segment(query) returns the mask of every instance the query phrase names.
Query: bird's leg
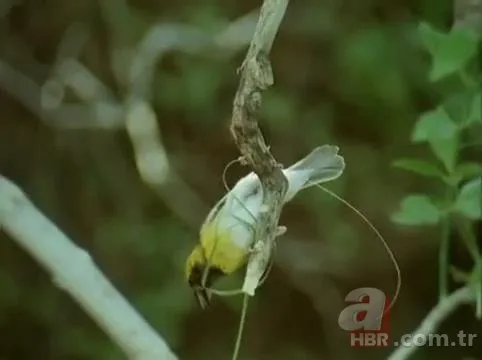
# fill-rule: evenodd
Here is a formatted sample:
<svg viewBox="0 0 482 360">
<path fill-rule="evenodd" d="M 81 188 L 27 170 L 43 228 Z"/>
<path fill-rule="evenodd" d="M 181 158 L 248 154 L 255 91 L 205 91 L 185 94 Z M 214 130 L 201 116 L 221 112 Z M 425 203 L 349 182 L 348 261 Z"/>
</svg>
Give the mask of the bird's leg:
<svg viewBox="0 0 482 360">
<path fill-rule="evenodd" d="M 279 237 L 283 235 L 287 232 L 287 227 L 285 226 L 278 226 L 275 232 L 275 238 Z"/>
<path fill-rule="evenodd" d="M 276 247 L 276 242 L 277 238 L 283 235 L 287 232 L 287 227 L 285 226 L 278 226 L 275 232 L 275 239 L 274 244 Z M 257 241 L 249 248 L 248 252 L 251 254 L 260 251 L 264 243 Z"/>
<path fill-rule="evenodd" d="M 276 248 L 277 244 L 278 237 L 282 236 L 283 235 L 287 232 L 287 227 L 285 226 L 278 226 L 275 233 L 275 236 L 273 244 L 273 248 Z"/>
<path fill-rule="evenodd" d="M 249 163 L 246 157 L 247 156 L 241 155 L 243 156 L 239 156 L 237 160 L 238 160 L 238 161 L 242 166 L 246 166 L 250 164 Z"/>
<path fill-rule="evenodd" d="M 248 251 L 250 254 L 258 252 L 262 249 L 263 245 L 264 244 L 260 241 L 256 241 L 249 249 Z"/>
</svg>

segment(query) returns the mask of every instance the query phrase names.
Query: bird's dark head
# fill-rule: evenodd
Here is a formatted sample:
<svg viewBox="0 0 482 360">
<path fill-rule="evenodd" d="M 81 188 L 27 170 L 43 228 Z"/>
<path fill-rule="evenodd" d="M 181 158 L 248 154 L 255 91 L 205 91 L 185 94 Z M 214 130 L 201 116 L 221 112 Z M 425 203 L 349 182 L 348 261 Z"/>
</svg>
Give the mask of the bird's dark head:
<svg viewBox="0 0 482 360">
<path fill-rule="evenodd" d="M 201 308 L 205 309 L 211 304 L 211 293 L 209 292 L 209 288 L 213 283 L 213 282 L 224 274 L 218 267 L 212 267 L 206 268 L 206 262 L 204 257 L 199 257 L 198 250 L 195 249 L 188 259 L 186 267 L 186 275 L 189 286 L 191 287 Z M 202 283 L 205 276 L 205 284 Z"/>
</svg>

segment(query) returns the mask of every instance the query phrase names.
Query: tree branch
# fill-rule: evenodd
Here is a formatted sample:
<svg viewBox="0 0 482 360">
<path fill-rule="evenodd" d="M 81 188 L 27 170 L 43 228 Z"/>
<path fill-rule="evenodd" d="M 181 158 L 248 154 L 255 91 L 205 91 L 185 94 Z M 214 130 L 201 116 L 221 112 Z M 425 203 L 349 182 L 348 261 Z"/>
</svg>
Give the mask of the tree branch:
<svg viewBox="0 0 482 360">
<path fill-rule="evenodd" d="M 37 209 L 22 191 L 15 185 L 0 174 L 0 227 L 8 234 L 46 269 L 51 275 L 55 284 L 70 294 L 73 298 L 111 338 L 123 351 L 129 359 L 138 360 L 155 360 L 159 359 L 172 360 L 177 359 L 168 346 L 132 307 L 105 277 L 96 266 L 87 252 L 77 246 Z"/>
<path fill-rule="evenodd" d="M 420 325 L 412 334 L 411 338 L 414 339 L 416 335 L 424 335 L 425 337 L 436 332 L 441 323 L 453 312 L 461 305 L 467 303 L 471 303 L 474 299 L 474 295 L 473 290 L 467 286 L 457 290 L 439 302 L 430 312 L 425 318 Z M 409 358 L 418 347 L 412 344 L 402 344 L 396 351 L 392 353 L 388 360 L 404 360 Z"/>
<path fill-rule="evenodd" d="M 249 48 L 240 70 L 240 83 L 234 99 L 231 127 L 232 134 L 246 164 L 250 165 L 259 178 L 263 188 L 263 202 L 260 214 L 255 225 L 255 250 L 249 260 L 243 291 L 249 295 L 253 295 L 266 268 L 270 258 L 280 214 L 284 196 L 287 190 L 287 181 L 281 170 L 280 166 L 270 152 L 257 123 L 257 113 L 260 109 L 263 91 L 273 84 L 273 75 L 268 55 L 287 7 L 289 0 L 265 0 L 261 9 L 257 25 Z"/>
</svg>

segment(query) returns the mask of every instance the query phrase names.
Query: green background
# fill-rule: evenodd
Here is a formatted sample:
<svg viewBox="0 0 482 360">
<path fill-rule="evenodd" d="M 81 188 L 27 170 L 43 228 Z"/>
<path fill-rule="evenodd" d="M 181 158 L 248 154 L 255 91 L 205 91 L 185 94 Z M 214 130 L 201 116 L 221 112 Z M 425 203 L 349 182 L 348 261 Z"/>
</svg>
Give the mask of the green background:
<svg viewBox="0 0 482 360">
<path fill-rule="evenodd" d="M 0 89 L 0 173 L 18 184 L 45 215 L 81 247 L 86 248 L 103 271 L 183 359 L 230 359 L 239 320 L 241 298 L 216 298 L 213 308 L 201 312 L 184 278 L 184 261 L 197 239 L 198 229 L 207 211 L 224 193 L 222 173 L 226 164 L 240 155 L 228 132 L 232 101 L 239 80 L 236 71 L 244 56 L 245 47 L 231 52 L 208 48 L 199 52 L 171 51 L 158 62 L 151 83 L 152 105 L 157 115 L 162 140 L 171 164 L 190 192 L 167 186 L 160 194 L 144 184 L 137 171 L 132 146 L 124 130 L 68 130 L 50 125 L 28 110 L 4 89 Z M 433 157 L 426 146 L 410 144 L 411 132 L 419 115 L 437 106 L 443 85 L 429 82 L 430 58 L 421 45 L 416 29 L 421 20 L 443 31 L 452 24 L 452 2 L 431 0 L 413 1 L 324 1 L 304 0 L 291 3 L 271 55 L 276 84 L 265 95 L 259 124 L 277 160 L 288 166 L 320 144 L 337 144 L 348 165 L 344 175 L 327 186 L 359 209 L 377 226 L 392 248 L 402 268 L 402 292 L 391 315 L 391 339 L 413 330 L 437 301 L 437 251 L 440 235 L 436 227 L 411 228 L 394 224 L 389 218 L 406 194 L 443 191 L 437 183 L 391 166 L 393 159 L 410 156 Z M 379 287 L 390 297 L 396 286 L 396 273 L 379 239 L 354 212 L 317 188 L 302 191 L 282 212 L 281 222 L 289 232 L 279 239 L 274 268 L 250 305 L 240 359 L 383 359 L 392 349 L 350 349 L 347 335 L 337 324 L 338 315 L 345 305 L 344 297 L 352 288 Z M 51 75 L 60 39 L 71 25 L 80 21 L 92 32 L 78 59 L 122 100 L 126 90 L 116 82 L 111 63 L 115 46 L 134 46 L 156 22 L 192 25 L 209 35 L 221 32 L 230 22 L 260 6 L 256 1 L 113 1 L 44 1 L 24 1 L 0 13 L 0 58 L 41 84 Z M 108 338 L 21 248 L 2 231 L 0 241 L 0 359 L 120 359 L 124 357 Z M 481 338 L 474 348 L 430 348 L 418 350 L 412 359 L 478 359 L 482 354 Z M 464 306 L 442 325 L 441 333 L 455 334 L 459 330 L 482 335 L 482 323 L 474 319 L 473 307 Z M 466 269 L 471 260 L 455 234 L 451 262 Z M 480 161 L 482 151 L 474 147 L 461 151 L 462 159 Z M 247 169 L 234 165 L 226 176 L 232 185 Z M 239 286 L 243 273 L 225 281 L 226 286 Z M 480 127 L 470 136 L 481 140 Z M 66 93 L 69 101 L 78 101 L 73 93 Z"/>
</svg>

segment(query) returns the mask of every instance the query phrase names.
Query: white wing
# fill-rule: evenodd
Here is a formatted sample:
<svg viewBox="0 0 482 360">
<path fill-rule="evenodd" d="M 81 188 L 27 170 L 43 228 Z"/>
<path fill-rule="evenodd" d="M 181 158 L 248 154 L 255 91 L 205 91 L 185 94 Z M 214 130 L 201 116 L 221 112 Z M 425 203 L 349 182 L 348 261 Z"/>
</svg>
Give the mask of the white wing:
<svg viewBox="0 0 482 360">
<path fill-rule="evenodd" d="M 227 195 L 217 203 L 205 221 L 210 222 L 219 215 L 219 229 L 233 231 L 235 242 L 244 247 L 250 246 L 253 240 L 252 233 L 255 220 L 258 216 L 262 201 L 262 189 L 261 184 L 256 174 L 252 172 L 240 179 Z M 324 145 L 315 149 L 303 159 L 283 171 L 288 181 L 288 189 L 284 201 L 288 203 L 301 189 L 320 183 L 336 179 L 341 175 L 345 167 L 344 158 L 338 154 L 338 146 Z"/>
</svg>

